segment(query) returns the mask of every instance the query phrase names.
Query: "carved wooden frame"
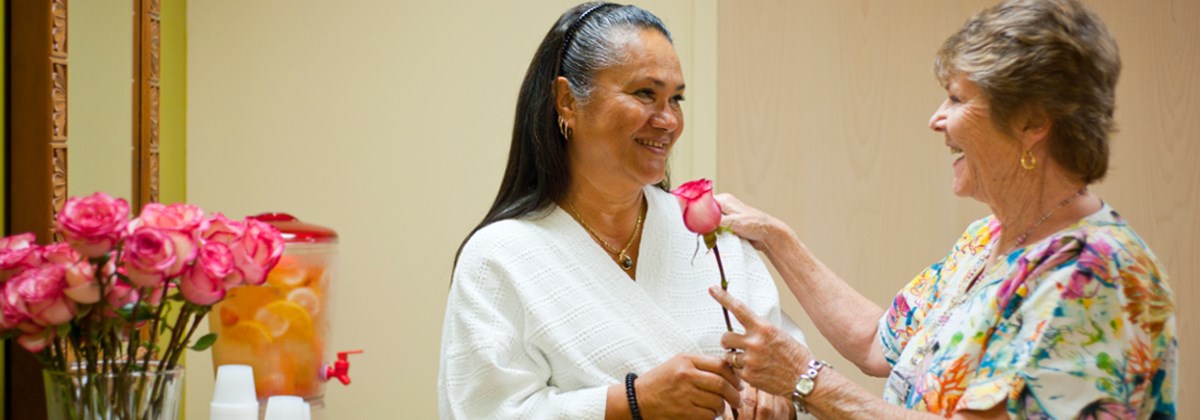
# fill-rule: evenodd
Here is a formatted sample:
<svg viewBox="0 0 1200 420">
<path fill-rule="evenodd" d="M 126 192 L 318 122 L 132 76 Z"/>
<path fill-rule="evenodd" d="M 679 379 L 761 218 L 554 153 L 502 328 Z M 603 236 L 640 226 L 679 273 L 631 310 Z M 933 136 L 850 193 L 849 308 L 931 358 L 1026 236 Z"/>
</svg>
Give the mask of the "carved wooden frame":
<svg viewBox="0 0 1200 420">
<path fill-rule="evenodd" d="M 9 156 L 8 232 L 33 231 L 42 243 L 52 239 L 53 215 L 61 209 L 66 197 L 68 120 L 67 115 L 68 84 L 67 5 L 66 0 L 11 2 L 9 17 L 10 35 L 8 61 L 11 70 L 9 83 L 10 141 Z"/>
<path fill-rule="evenodd" d="M 134 64 L 136 85 L 134 89 L 134 141 L 133 202 L 133 208 L 140 210 L 146 203 L 159 202 L 159 165 L 160 77 L 161 73 L 160 46 L 161 22 L 161 0 L 134 0 L 136 9 L 134 30 L 135 44 Z"/>
<path fill-rule="evenodd" d="M 52 241 L 54 216 L 61 210 L 67 196 L 69 120 L 67 113 L 69 77 L 67 30 L 68 0 L 12 2 L 9 16 L 11 35 L 8 59 L 11 67 L 10 85 L 10 175 L 8 232 L 36 232 L 40 242 Z M 146 203 L 159 201 L 159 137 L 161 0 L 132 0 L 136 12 L 134 22 L 134 75 L 133 102 L 132 209 L 138 210 Z"/>
<path fill-rule="evenodd" d="M 69 120 L 68 112 L 68 0 L 22 0 L 7 2 L 9 35 L 6 61 L 9 66 L 8 122 L 10 130 L 5 138 L 9 145 L 6 208 L 8 233 L 34 232 L 41 243 L 59 240 L 53 230 L 55 215 L 62 209 L 67 197 Z M 131 0 L 135 12 L 133 21 L 135 85 L 132 89 L 133 101 L 132 209 L 139 211 L 144 204 L 159 201 L 158 174 L 161 0 Z M 23 386 L 5 388 L 6 400 L 4 418 L 15 420 L 46 418 L 40 366 L 31 354 L 16 347 L 8 339 L 4 362 L 9 383 Z"/>
</svg>

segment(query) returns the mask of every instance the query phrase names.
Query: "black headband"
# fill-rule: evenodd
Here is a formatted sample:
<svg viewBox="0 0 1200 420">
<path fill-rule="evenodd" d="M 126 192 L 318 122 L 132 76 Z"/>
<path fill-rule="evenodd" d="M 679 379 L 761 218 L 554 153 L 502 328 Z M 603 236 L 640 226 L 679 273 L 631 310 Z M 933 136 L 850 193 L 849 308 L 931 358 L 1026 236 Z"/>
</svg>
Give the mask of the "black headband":
<svg viewBox="0 0 1200 420">
<path fill-rule="evenodd" d="M 570 46 L 577 32 L 583 25 L 590 14 L 603 8 L 611 6 L 621 6 L 614 3 L 603 3 L 592 7 L 583 12 L 568 28 L 564 34 L 563 43 L 560 52 L 558 63 L 559 75 L 562 75 L 562 67 L 566 54 L 567 50 Z"/>
</svg>

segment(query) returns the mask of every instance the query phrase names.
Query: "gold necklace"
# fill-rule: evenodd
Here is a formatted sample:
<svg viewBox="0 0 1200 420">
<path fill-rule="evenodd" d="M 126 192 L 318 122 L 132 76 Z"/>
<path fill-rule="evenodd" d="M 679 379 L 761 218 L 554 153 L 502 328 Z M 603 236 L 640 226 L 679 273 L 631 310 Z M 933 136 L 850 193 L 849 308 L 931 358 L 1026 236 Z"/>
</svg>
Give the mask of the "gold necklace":
<svg viewBox="0 0 1200 420">
<path fill-rule="evenodd" d="M 635 226 L 630 238 L 623 248 L 618 250 L 607 242 L 590 227 L 583 219 L 573 203 L 568 201 L 567 206 L 574 217 L 594 239 L 598 241 L 607 251 L 617 257 L 622 268 L 627 271 L 633 267 L 634 260 L 627 253 L 637 237 L 643 221 L 643 215 L 640 208 Z"/>
<path fill-rule="evenodd" d="M 1031 233 L 1042 224 L 1057 211 L 1064 207 L 1076 198 L 1088 192 L 1086 187 L 1079 190 L 1071 196 L 1063 200 L 1053 209 L 1045 214 L 1029 228 L 1019 236 L 1017 237 L 1012 249 L 1015 249 L 1023 245 Z"/>
</svg>

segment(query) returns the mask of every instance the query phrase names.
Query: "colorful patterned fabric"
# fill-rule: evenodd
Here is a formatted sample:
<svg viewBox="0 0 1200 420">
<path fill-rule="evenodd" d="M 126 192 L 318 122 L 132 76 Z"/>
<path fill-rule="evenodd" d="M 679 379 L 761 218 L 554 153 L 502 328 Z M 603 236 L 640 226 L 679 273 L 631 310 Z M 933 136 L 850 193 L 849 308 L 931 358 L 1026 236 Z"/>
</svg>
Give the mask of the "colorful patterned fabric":
<svg viewBox="0 0 1200 420">
<path fill-rule="evenodd" d="M 1106 205 L 1100 211 L 1043 240 L 1008 253 L 981 274 L 973 287 L 968 287 L 978 267 L 982 267 L 1000 230 L 999 221 L 990 216 L 971 224 L 946 259 L 927 268 L 902 290 L 879 323 L 879 336 L 887 359 L 893 366 L 883 395 L 887 401 L 904 407 L 950 416 L 957 410 L 986 410 L 1004 401 L 1012 418 L 1174 418 L 1177 383 L 1177 349 L 1174 306 L 1166 275 L 1150 249 L 1116 212 Z"/>
</svg>

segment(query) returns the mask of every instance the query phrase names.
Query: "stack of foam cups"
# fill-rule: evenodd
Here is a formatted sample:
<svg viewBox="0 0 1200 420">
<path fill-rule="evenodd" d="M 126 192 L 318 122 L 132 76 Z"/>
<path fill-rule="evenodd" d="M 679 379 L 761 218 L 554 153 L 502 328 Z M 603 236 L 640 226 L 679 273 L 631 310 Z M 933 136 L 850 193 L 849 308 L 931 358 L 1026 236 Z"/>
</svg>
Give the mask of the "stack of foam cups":
<svg viewBox="0 0 1200 420">
<path fill-rule="evenodd" d="M 249 365 L 223 365 L 218 367 L 213 396 L 210 406 L 210 420 L 258 420 L 259 406 L 256 394 L 253 371 Z"/>
</svg>

